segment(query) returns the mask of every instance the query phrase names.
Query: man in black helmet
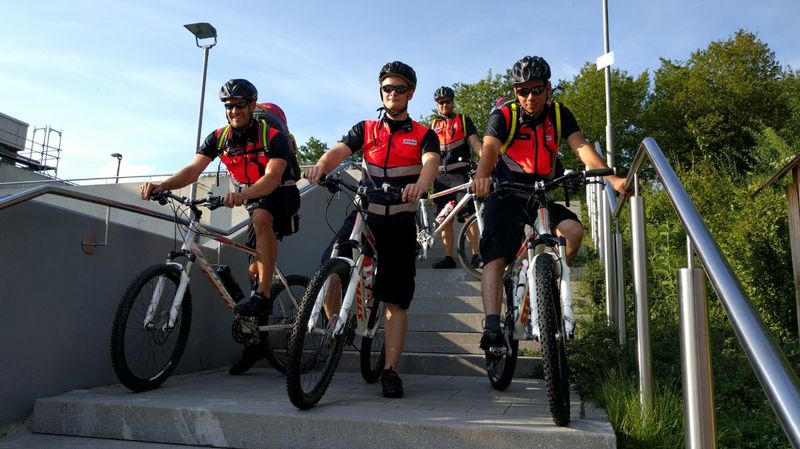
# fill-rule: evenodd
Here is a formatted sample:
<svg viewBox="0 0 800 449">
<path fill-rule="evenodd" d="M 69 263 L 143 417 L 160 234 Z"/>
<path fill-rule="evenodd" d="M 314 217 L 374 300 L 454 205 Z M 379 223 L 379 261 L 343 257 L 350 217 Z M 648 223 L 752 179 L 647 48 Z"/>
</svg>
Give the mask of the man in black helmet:
<svg viewBox="0 0 800 449">
<path fill-rule="evenodd" d="M 380 186 L 384 183 L 403 188 L 403 205 L 384 204 L 378 197 L 370 200 L 367 222 L 376 240 L 376 247 L 380 258 L 374 288 L 374 297 L 387 304 L 385 319 L 385 364 L 381 379 L 383 395 L 392 398 L 403 397 L 402 382 L 397 372 L 407 327 L 407 310 L 413 297 L 415 286 L 416 231 L 415 216 L 417 202 L 428 189 L 437 173 L 439 162 L 439 146 L 436 134 L 410 118 L 407 108 L 416 86 L 416 74 L 410 66 L 396 60 L 383 66 L 379 74 L 383 116 L 378 120 L 365 120 L 356 124 L 344 138 L 322 156 L 315 166 L 306 170 L 305 176 L 313 185 L 357 150 L 363 151 L 363 174 L 361 184 L 370 187 Z M 337 234 L 337 239 L 347 240 L 353 225 L 354 212 Z"/>
<path fill-rule="evenodd" d="M 491 178 L 493 170 L 498 181 L 509 181 L 526 183 L 553 178 L 557 165 L 558 142 L 563 139 L 588 169 L 606 168 L 606 163 L 586 141 L 572 113 L 566 107 L 548 99 L 552 89 L 549 81 L 551 73 L 548 63 L 539 56 L 526 56 L 515 63 L 511 72 L 511 80 L 514 85 L 515 103 L 498 108 L 489 116 L 480 162 L 472 185 L 477 196 L 488 197 L 483 208 L 484 228 L 479 248 L 484 264 L 481 288 L 486 318 L 484 333 L 480 344 L 481 348 L 488 351 L 490 347 L 502 346 L 502 335 L 500 331 L 500 307 L 503 270 L 514 258 L 530 216 L 535 217 L 535 211 L 526 213 L 524 203 L 521 208 L 515 197 L 501 198 L 490 194 Z M 583 229 L 578 217 L 562 205 L 552 203 L 548 206 L 552 226 L 556 235 L 565 237 L 567 245 L 567 263 L 571 264 L 581 244 Z M 621 193 L 625 193 L 625 179 L 613 175 L 604 177 Z M 515 117 L 518 124 L 516 132 L 510 136 L 511 124 Z"/>
<path fill-rule="evenodd" d="M 431 127 L 438 136 L 440 146 L 441 158 L 438 174 L 434 182 L 434 191 L 439 192 L 462 184 L 468 181 L 472 152 L 479 156 L 481 149 L 481 142 L 477 135 L 476 129 L 471 119 L 465 115 L 454 113 L 454 100 L 455 94 L 452 88 L 445 86 L 441 86 L 434 92 L 434 96 L 439 114 L 431 123 Z M 455 268 L 456 264 L 453 258 L 453 245 L 455 237 L 452 221 L 449 221 L 442 230 L 442 238 L 445 248 L 445 258 L 431 265 L 435 269 Z M 442 213 L 450 202 L 457 202 L 463 196 L 463 192 L 450 194 L 433 200 L 437 207 L 437 212 Z M 470 203 L 460 211 L 458 219 L 461 223 L 474 212 L 474 206 Z M 478 265 L 478 254 L 473 256 L 473 264 Z M 473 234 L 469 237 L 477 242 L 477 235 Z M 475 244 L 470 247 L 476 248 Z"/>
<path fill-rule="evenodd" d="M 294 173 L 288 161 L 293 157 L 290 140 L 280 124 L 267 122 L 269 115 L 257 120 L 253 118 L 258 92 L 254 85 L 243 79 L 231 79 L 221 87 L 219 97 L 224 106 L 228 125 L 216 130 L 209 135 L 197 150 L 191 163 L 160 183 L 149 182 L 142 185 L 140 191 L 142 199 L 148 200 L 151 194 L 178 189 L 193 183 L 217 155 L 226 166 L 237 186 L 236 191 L 226 193 L 224 204 L 229 207 L 245 205 L 249 211 L 252 227 L 255 232 L 255 246 L 257 254 L 258 285 L 252 291 L 249 299 L 236 305 L 235 311 L 240 315 L 256 316 L 264 322 L 272 309 L 272 300 L 269 296 L 271 280 L 278 249 L 277 240 L 294 232 L 293 218 L 300 206 L 300 197 L 295 182 L 300 173 Z M 250 368 L 259 357 L 257 348 L 246 348 L 242 360 L 231 368 L 231 374 L 240 374 Z"/>
</svg>

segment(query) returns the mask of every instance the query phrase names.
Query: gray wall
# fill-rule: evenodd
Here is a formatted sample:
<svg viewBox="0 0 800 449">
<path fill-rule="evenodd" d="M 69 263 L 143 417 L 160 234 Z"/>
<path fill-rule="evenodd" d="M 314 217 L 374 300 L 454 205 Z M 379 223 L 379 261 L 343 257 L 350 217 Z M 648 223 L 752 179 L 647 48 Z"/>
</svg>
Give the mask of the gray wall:
<svg viewBox="0 0 800 449">
<path fill-rule="evenodd" d="M 148 232 L 145 226 L 135 228 L 113 223 L 109 230 L 109 246 L 97 248 L 95 255 L 86 255 L 81 248 L 81 240 L 88 232 L 101 239 L 104 233 L 103 220 L 48 204 L 27 202 L 0 211 L 0 367 L 0 429 L 25 418 L 31 413 L 35 399 L 54 395 L 71 390 L 118 383 L 111 366 L 109 351 L 110 330 L 117 304 L 127 285 L 139 271 L 150 265 L 162 262 L 173 247 L 173 240 Z M 194 304 L 192 327 L 186 351 L 177 370 L 178 374 L 225 366 L 238 359 L 240 348 L 230 337 L 231 316 L 203 276 L 196 272 L 190 285 Z M 301 230 L 281 243 L 278 262 L 286 274 L 312 274 L 333 234 L 326 222 L 326 203 L 330 195 L 325 189 L 315 188 L 303 196 L 301 210 Z M 242 286 L 246 286 L 245 256 L 234 250 L 222 250 L 222 262 L 232 266 Z M 349 200 L 343 195 L 331 203 L 327 218 L 334 230 L 341 224 Z M 216 261 L 216 250 L 207 255 L 212 262 Z"/>
</svg>

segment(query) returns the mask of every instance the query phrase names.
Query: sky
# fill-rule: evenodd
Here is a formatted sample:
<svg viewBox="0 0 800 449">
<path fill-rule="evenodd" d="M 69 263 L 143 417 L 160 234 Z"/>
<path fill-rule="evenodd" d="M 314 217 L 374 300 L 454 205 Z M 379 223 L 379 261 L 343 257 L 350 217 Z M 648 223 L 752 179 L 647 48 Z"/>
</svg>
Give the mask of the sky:
<svg viewBox="0 0 800 449">
<path fill-rule="evenodd" d="M 541 55 L 551 64 L 554 80 L 572 79 L 587 62 L 593 63 L 604 53 L 602 0 L 417 1 L 396 2 L 343 0 L 320 2 L 271 0 L 227 2 L 203 0 L 13 1 L 2 5 L 3 25 L 0 29 L 0 112 L 29 124 L 29 140 L 35 128 L 49 127 L 61 131 L 61 155 L 57 175 L 62 179 L 115 176 L 118 161 L 109 154 L 121 153 L 120 176 L 171 174 L 191 162 L 196 144 L 201 95 L 205 98 L 201 138 L 226 123 L 218 95 L 220 86 L 230 78 L 246 78 L 258 86 L 259 100 L 277 103 L 286 111 L 289 126 L 300 145 L 313 136 L 332 146 L 359 121 L 376 117 L 380 103 L 377 76 L 382 64 L 398 59 L 414 67 L 418 77 L 417 89 L 408 109 L 416 119 L 434 110 L 433 91 L 441 85 L 477 82 L 489 73 L 503 73 L 524 55 Z M 739 28 L 752 32 L 769 46 L 782 66 L 800 69 L 800 3 L 796 0 L 608 0 L 609 43 L 615 55 L 614 67 L 634 76 L 658 69 L 661 57 L 681 62 L 713 41 L 729 39 Z M 201 94 L 203 52 L 183 24 L 209 21 L 218 31 L 218 42 L 209 52 L 206 90 Z M 58 144 L 58 135 L 51 134 L 51 144 Z M 45 133 L 39 131 L 36 140 L 40 143 Z"/>
</svg>

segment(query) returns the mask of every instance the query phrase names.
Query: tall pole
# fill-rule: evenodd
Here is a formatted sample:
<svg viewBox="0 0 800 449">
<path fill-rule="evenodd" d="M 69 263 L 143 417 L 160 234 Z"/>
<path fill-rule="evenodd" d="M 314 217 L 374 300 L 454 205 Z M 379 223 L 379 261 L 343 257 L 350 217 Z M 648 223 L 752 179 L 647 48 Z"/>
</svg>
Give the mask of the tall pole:
<svg viewBox="0 0 800 449">
<path fill-rule="evenodd" d="M 206 45 L 202 47 L 204 51 L 204 60 L 201 87 L 200 105 L 195 150 L 199 149 L 202 129 L 202 123 L 204 107 L 204 101 L 206 85 L 207 71 L 209 51 L 212 46 Z M 194 199 L 196 197 L 197 189 L 197 180 L 191 185 L 190 198 Z"/>
<path fill-rule="evenodd" d="M 615 165 L 614 154 L 614 144 L 612 118 L 611 101 L 611 67 L 609 63 L 604 69 L 605 85 L 606 117 L 607 117 L 606 134 L 607 163 L 612 169 Z M 604 47 L 604 51 L 606 55 L 610 53 L 609 34 L 607 0 L 602 0 L 603 14 Z"/>
</svg>

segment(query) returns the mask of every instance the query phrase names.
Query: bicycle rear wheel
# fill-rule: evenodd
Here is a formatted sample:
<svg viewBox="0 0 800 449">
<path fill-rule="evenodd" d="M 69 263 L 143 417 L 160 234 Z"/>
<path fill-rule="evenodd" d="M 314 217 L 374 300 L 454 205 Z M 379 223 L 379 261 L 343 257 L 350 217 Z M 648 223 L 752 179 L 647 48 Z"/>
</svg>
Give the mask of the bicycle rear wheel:
<svg viewBox="0 0 800 449">
<path fill-rule="evenodd" d="M 191 324 L 192 303 L 188 286 L 184 294 L 180 311 L 172 328 L 167 328 L 170 312 L 180 279 L 180 270 L 173 265 L 159 264 L 145 269 L 133 281 L 125 292 L 116 312 L 111 334 L 111 357 L 114 370 L 121 383 L 133 391 L 139 392 L 155 388 L 166 380 L 176 368 L 185 348 Z M 144 323 L 151 304 L 155 305 L 150 323 Z"/>
<path fill-rule="evenodd" d="M 309 278 L 299 275 L 290 275 L 285 277 L 289 288 L 288 291 L 281 281 L 272 284 L 270 292 L 273 303 L 273 309 L 267 324 L 285 326 L 287 328 L 266 331 L 261 333 L 266 359 L 275 370 L 285 374 L 288 360 L 288 340 L 296 317 L 299 304 L 309 284 Z"/>
<path fill-rule="evenodd" d="M 287 371 L 287 392 L 291 403 L 302 410 L 311 408 L 322 398 L 330 383 L 342 352 L 343 346 L 349 330 L 345 327 L 339 335 L 334 336 L 333 332 L 350 276 L 350 266 L 344 261 L 337 259 L 330 259 L 314 274 L 302 300 L 289 341 Z"/>
<path fill-rule="evenodd" d="M 370 314 L 369 323 L 376 322 L 378 327 L 373 338 L 362 337 L 360 352 L 360 368 L 363 379 L 368 383 L 373 383 L 380 379 L 385 362 L 385 347 L 384 324 L 385 304 L 374 299 L 375 302 Z"/>
<path fill-rule="evenodd" d="M 513 379 L 518 357 L 518 353 L 519 341 L 514 338 L 513 331 L 514 327 L 513 308 L 513 288 L 509 279 L 504 282 L 505 303 L 501 311 L 501 316 L 505 317 L 501 322 L 501 330 L 505 341 L 505 351 L 501 354 L 486 354 L 486 364 L 488 377 L 493 388 L 500 391 L 507 389 Z"/>
<path fill-rule="evenodd" d="M 566 355 L 566 335 L 560 309 L 560 300 L 553 270 L 553 258 L 542 255 L 535 259 L 534 266 L 534 272 L 537 295 L 544 377 L 547 389 L 550 412 L 556 425 L 565 427 L 570 421 L 569 374 Z"/>
<path fill-rule="evenodd" d="M 479 246 L 480 234 L 477 219 L 477 215 L 473 214 L 470 218 L 467 219 L 460 230 L 456 246 L 456 253 L 459 265 L 472 277 L 477 280 L 480 280 L 482 276 L 482 264 L 479 253 Z M 477 237 L 470 241 L 470 232 Z"/>
</svg>

